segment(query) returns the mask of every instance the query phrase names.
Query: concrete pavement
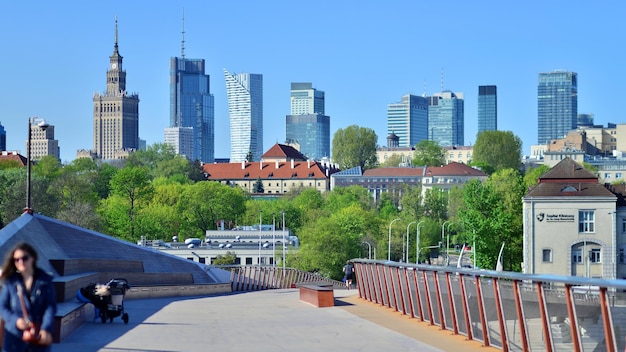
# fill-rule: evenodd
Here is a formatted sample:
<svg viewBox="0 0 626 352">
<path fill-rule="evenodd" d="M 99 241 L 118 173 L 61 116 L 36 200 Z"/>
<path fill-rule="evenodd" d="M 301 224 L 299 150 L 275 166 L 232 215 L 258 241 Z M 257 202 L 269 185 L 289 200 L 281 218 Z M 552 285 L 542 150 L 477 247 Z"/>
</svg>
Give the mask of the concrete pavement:
<svg viewBox="0 0 626 352">
<path fill-rule="evenodd" d="M 181 351 L 318 351 L 322 350 L 339 351 L 420 351 L 424 352 L 490 350 L 451 333 L 407 317 L 391 310 L 358 298 L 357 290 L 335 290 L 336 307 L 318 308 L 299 301 L 298 289 L 283 289 L 241 293 L 204 297 L 185 297 L 133 300 L 125 300 L 125 309 L 131 319 L 127 326 L 118 317 L 111 323 L 90 322 L 85 324 L 62 342 L 53 346 L 54 351 L 74 352 L 97 351 L 111 352 L 130 351 L 156 351 L 160 352 Z"/>
</svg>

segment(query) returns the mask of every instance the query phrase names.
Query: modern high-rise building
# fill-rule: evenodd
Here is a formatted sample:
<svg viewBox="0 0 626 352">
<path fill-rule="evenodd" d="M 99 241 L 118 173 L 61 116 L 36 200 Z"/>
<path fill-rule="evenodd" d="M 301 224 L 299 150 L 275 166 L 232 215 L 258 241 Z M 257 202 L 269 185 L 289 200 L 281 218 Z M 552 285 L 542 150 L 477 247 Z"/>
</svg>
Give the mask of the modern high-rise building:
<svg viewBox="0 0 626 352">
<path fill-rule="evenodd" d="M 483 132 L 481 131 L 497 130 L 497 87 L 494 85 L 488 85 L 484 86 L 478 86 L 478 133 Z"/>
<path fill-rule="evenodd" d="M 169 145 L 173 147 L 175 153 L 187 157 L 189 160 L 193 154 L 194 150 L 194 134 L 193 136 L 194 129 L 191 127 L 169 127 L 165 128 L 164 135 L 164 142 Z"/>
<path fill-rule="evenodd" d="M 205 73 L 205 59 L 186 59 L 184 51 L 184 18 L 183 21 L 181 58 L 175 57 L 170 59 L 170 127 L 189 127 L 193 129 L 193 153 L 185 154 L 188 159 L 211 163 L 214 161 L 214 133 L 214 97 L 210 91 L 210 76 Z"/>
<path fill-rule="evenodd" d="M 123 69 L 122 64 L 123 57 L 119 54 L 118 43 L 118 24 L 116 18 L 115 25 L 115 33 L 114 50 L 110 58 L 110 65 L 106 74 L 107 78 L 106 91 L 102 93 L 95 93 L 93 98 L 94 110 L 93 116 L 94 124 L 94 150 L 96 157 L 103 159 L 118 159 L 127 157 L 129 153 L 136 151 L 139 146 L 139 99 L 138 94 L 126 92 L 126 73 Z"/>
<path fill-rule="evenodd" d="M 34 160 L 39 160 L 45 156 L 53 156 L 60 160 L 60 152 L 58 140 L 55 139 L 54 132 L 55 128 L 54 125 L 46 124 L 45 129 L 40 127 L 40 123 L 44 121 L 40 118 L 36 118 L 31 121 L 30 135 L 31 159 Z M 28 139 L 26 142 L 26 150 L 28 150 Z"/>
<path fill-rule="evenodd" d="M 230 162 L 253 161 L 259 161 L 263 153 L 263 76 L 259 74 L 242 73 L 238 74 L 235 73 L 231 74 L 224 68 L 230 119 L 230 133 L 231 147 Z"/>
<path fill-rule="evenodd" d="M 460 146 L 464 145 L 464 93 L 454 93 L 450 91 L 445 91 L 440 93 L 436 93 L 428 97 L 428 140 L 435 141 L 441 146 Z"/>
<path fill-rule="evenodd" d="M 312 83 L 291 83 L 291 104 L 290 115 L 317 114 L 325 115 L 325 93 L 312 87 Z"/>
<path fill-rule="evenodd" d="M 421 141 L 428 139 L 428 99 L 424 97 L 412 95 L 403 95 L 399 103 L 388 104 L 387 113 L 387 135 L 395 134 L 399 139 L 399 147 L 413 147 Z"/>
<path fill-rule="evenodd" d="M 555 71 L 546 73 L 539 73 L 538 94 L 538 144 L 545 144 L 554 139 L 561 139 L 577 126 L 577 73 L 566 71 Z"/>
<path fill-rule="evenodd" d="M 6 151 L 6 132 L 4 126 L 3 127 L 0 123 L 0 151 Z"/>
<path fill-rule="evenodd" d="M 594 125 L 594 114 L 590 113 L 581 113 L 577 115 L 577 127 L 590 127 Z"/>
<path fill-rule="evenodd" d="M 316 160 L 320 160 L 324 158 L 330 158 L 330 117 L 325 115 L 325 95 L 323 91 L 317 90 L 312 87 L 312 83 L 291 83 L 291 114 L 286 116 L 286 142 L 299 145 L 299 151 L 309 159 Z"/>
</svg>

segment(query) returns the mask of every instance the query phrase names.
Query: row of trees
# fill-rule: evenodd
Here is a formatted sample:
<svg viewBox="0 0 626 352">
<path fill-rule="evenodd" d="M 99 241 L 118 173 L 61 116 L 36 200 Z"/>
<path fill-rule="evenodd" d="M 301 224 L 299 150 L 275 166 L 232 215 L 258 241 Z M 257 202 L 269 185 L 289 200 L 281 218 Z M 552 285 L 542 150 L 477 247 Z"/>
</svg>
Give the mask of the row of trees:
<svg viewBox="0 0 626 352">
<path fill-rule="evenodd" d="M 257 224 L 261 210 L 264 223 L 275 222 L 280 230 L 285 225 L 300 238 L 301 248 L 288 256 L 288 265 L 309 271 L 316 271 L 333 278 L 340 278 L 342 265 L 348 259 L 367 256 L 369 245 L 375 247 L 378 260 L 387 257 L 389 223 L 395 218 L 402 219 L 393 223 L 390 257 L 398 261 L 408 252 L 410 261 L 415 262 L 416 249 L 439 244 L 443 222 L 447 222 L 447 232 L 452 235 L 451 243 L 476 243 L 478 266 L 493 269 L 501 243 L 505 243 L 505 269 L 519 270 L 521 258 L 522 218 L 520 200 L 527 186 L 537 181 L 538 173 L 523 176 L 516 168 L 508 168 L 493 161 L 484 165 L 492 165 L 494 170 L 486 182 L 475 181 L 447 192 L 437 189 L 423 191 L 418 187 L 406 187 L 398 198 L 385 194 L 375 203 L 366 189 L 356 186 L 340 188 L 324 193 L 311 189 L 294 189 L 280 199 L 266 200 L 254 199 L 242 189 L 204 180 L 200 166 L 176 155 L 165 144 L 156 144 L 143 151 L 139 151 L 115 165 L 95 162 L 88 159 L 77 159 L 67 165 L 61 165 L 55 158 L 44 158 L 32 168 L 32 207 L 39 213 L 133 242 L 141 238 L 169 240 L 173 235 L 181 238 L 204 237 L 204 230 L 216 229 L 221 219 L 229 226 Z M 21 214 L 25 198 L 25 170 L 9 163 L 0 165 L 0 219 L 4 225 Z M 355 142 L 369 146 L 372 138 L 370 131 L 350 126 L 348 133 L 337 133 L 332 144 L 349 135 Z M 409 248 L 404 248 L 406 228 L 413 222 L 420 222 L 420 244 L 416 243 L 411 234 Z M 355 152 L 352 161 L 347 156 L 342 163 L 344 169 L 356 162 L 363 167 L 373 167 L 371 159 Z M 422 149 L 434 151 L 418 156 L 428 164 L 443 157 L 442 151 L 429 144 Z M 333 149 L 350 150 L 347 140 L 343 139 L 344 148 Z M 423 251 L 420 260 L 427 260 L 428 252 Z M 354 128 L 363 132 L 352 136 Z M 285 215 L 285 224 L 281 224 L 283 211 Z M 355 148 L 360 151 L 368 148 Z"/>
</svg>

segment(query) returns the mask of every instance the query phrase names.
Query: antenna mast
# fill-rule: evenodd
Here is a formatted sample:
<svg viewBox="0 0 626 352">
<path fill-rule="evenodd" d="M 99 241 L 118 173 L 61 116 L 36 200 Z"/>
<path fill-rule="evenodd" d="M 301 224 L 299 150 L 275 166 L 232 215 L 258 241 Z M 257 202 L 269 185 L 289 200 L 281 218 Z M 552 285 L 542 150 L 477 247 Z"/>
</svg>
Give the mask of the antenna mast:
<svg viewBox="0 0 626 352">
<path fill-rule="evenodd" d="M 181 52 L 181 57 L 184 61 L 185 54 L 184 56 L 185 43 L 184 34 L 185 36 L 184 23 L 184 9 L 183 7 L 182 16 L 182 33 Z"/>
<path fill-rule="evenodd" d="M 441 71 L 441 92 L 445 91 L 444 90 L 444 70 L 442 66 Z"/>
</svg>

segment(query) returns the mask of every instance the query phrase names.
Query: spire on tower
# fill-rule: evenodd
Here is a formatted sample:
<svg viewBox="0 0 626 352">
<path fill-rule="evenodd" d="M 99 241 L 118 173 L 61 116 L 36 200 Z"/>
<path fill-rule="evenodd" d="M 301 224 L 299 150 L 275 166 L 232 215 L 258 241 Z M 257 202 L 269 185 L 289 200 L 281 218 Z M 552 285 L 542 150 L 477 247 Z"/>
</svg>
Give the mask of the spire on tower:
<svg viewBox="0 0 626 352">
<path fill-rule="evenodd" d="M 185 41 L 184 37 L 185 33 L 184 26 L 184 9 L 183 7 L 182 16 L 182 33 L 181 52 L 181 57 L 184 61 L 185 54 L 184 53 L 185 45 Z"/>
<path fill-rule="evenodd" d="M 116 49 L 118 46 L 118 23 L 117 14 L 115 17 L 115 32 L 114 45 Z"/>
</svg>

